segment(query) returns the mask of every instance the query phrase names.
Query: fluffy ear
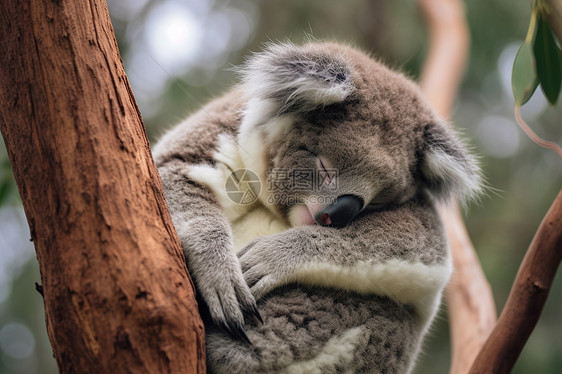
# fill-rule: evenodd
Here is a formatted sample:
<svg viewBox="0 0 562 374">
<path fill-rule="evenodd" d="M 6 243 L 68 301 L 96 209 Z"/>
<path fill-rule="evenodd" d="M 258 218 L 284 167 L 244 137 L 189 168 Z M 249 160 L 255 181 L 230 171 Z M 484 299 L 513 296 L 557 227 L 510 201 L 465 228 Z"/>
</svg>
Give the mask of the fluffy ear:
<svg viewBox="0 0 562 374">
<path fill-rule="evenodd" d="M 452 195 L 458 198 L 463 203 L 475 197 L 481 190 L 481 174 L 475 158 L 467 151 L 465 146 L 454 133 L 444 123 L 429 123 L 424 130 L 423 151 L 421 166 L 422 177 L 427 188 L 434 196 L 447 200 Z"/>
<path fill-rule="evenodd" d="M 345 56 L 328 52 L 320 49 L 313 45 L 298 46 L 288 43 L 283 44 L 271 44 L 264 51 L 253 55 L 241 69 L 243 88 L 248 99 L 267 102 L 272 110 L 279 114 L 305 112 L 327 105 L 342 102 L 353 90 L 351 67 Z"/>
</svg>

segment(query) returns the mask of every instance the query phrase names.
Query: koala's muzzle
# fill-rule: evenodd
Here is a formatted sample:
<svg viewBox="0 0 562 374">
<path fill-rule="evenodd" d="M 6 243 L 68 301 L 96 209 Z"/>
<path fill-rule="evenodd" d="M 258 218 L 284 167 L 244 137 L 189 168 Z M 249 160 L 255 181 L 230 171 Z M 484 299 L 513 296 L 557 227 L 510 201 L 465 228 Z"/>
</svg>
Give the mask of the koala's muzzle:
<svg viewBox="0 0 562 374">
<path fill-rule="evenodd" d="M 323 210 L 318 213 L 315 218 L 316 222 L 322 226 L 339 227 L 343 227 L 349 224 L 354 217 L 359 213 L 363 206 L 363 201 L 360 197 L 353 195 L 344 195 L 337 197 L 336 201 Z"/>
</svg>

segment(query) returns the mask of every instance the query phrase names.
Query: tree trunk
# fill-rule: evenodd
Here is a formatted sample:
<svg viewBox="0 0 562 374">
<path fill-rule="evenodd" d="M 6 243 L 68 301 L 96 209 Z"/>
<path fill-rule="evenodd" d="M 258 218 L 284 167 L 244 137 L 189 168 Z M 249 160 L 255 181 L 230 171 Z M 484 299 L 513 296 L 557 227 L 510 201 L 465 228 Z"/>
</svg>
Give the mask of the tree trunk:
<svg viewBox="0 0 562 374">
<path fill-rule="evenodd" d="M 13 168 L 40 264 L 48 334 L 61 372 L 102 373 L 137 372 L 155 373 L 159 372 L 192 373 L 205 371 L 203 329 L 194 298 L 194 292 L 162 192 L 161 183 L 153 161 L 141 118 L 122 65 L 105 0 L 74 1 L 62 0 L 40 1 L 4 0 L 0 9 L 0 127 Z"/>
</svg>

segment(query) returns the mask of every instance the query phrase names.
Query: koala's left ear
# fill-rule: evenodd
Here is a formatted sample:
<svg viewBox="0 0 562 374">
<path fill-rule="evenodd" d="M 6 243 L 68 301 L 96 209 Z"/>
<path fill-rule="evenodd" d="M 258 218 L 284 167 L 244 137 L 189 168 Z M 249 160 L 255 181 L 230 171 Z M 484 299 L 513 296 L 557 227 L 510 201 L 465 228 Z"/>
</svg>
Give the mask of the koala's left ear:
<svg viewBox="0 0 562 374">
<path fill-rule="evenodd" d="M 475 197 L 481 190 L 481 174 L 476 159 L 467 151 L 465 146 L 447 125 L 439 122 L 427 124 L 424 133 L 421 167 L 422 178 L 427 189 L 438 198 L 447 199 L 453 195 L 463 202 Z"/>
<path fill-rule="evenodd" d="M 326 48 L 322 49 L 320 45 L 310 44 L 301 47 L 290 43 L 270 44 L 264 51 L 253 55 L 240 70 L 244 90 L 248 99 L 267 103 L 275 114 L 305 112 L 324 106 L 344 101 L 354 89 L 352 80 L 351 65 L 344 55 L 336 53 L 330 53 Z"/>
</svg>

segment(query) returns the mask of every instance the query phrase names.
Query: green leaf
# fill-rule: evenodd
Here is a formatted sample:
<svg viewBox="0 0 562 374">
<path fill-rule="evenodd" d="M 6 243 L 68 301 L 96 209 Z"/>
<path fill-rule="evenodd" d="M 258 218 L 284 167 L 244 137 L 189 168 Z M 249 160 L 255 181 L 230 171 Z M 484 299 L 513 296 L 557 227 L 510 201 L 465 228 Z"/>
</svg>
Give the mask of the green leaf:
<svg viewBox="0 0 562 374">
<path fill-rule="evenodd" d="M 557 46 L 548 24 L 542 16 L 539 15 L 536 35 L 533 45 L 533 49 L 536 62 L 536 67 L 537 73 L 541 86 L 543 92 L 551 105 L 555 105 L 559 96 L 562 83 L 562 59 L 560 50 Z"/>
<path fill-rule="evenodd" d="M 538 86 L 539 82 L 535 69 L 535 63 L 531 43 L 525 41 L 521 46 L 518 51 L 514 61 L 512 73 L 512 88 L 516 105 L 520 106 L 528 101 Z"/>
</svg>

